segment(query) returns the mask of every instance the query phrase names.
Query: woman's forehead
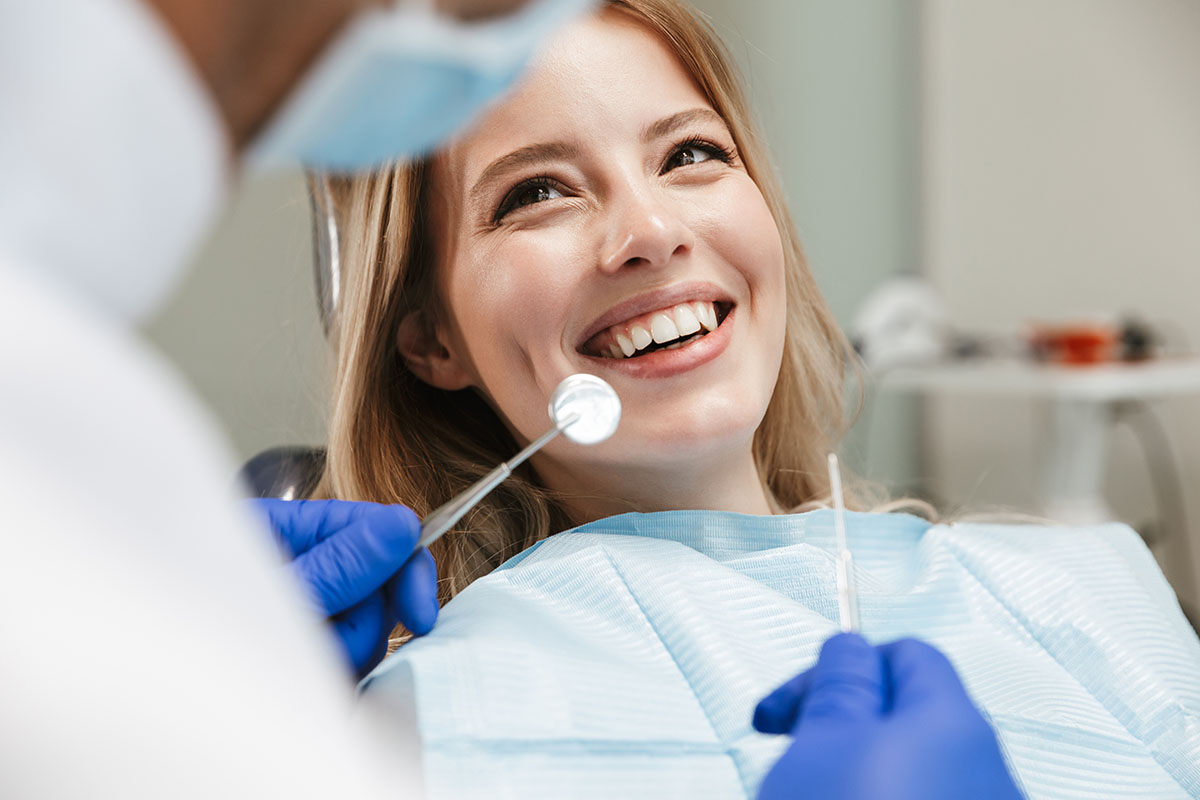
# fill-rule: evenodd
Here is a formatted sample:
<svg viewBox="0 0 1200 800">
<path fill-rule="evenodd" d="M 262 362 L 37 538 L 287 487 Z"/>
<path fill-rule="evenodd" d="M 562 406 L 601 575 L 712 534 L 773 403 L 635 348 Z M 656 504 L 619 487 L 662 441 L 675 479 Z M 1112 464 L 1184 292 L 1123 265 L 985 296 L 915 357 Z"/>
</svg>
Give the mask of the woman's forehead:
<svg viewBox="0 0 1200 800">
<path fill-rule="evenodd" d="M 460 186 L 469 187 L 492 162 L 522 148 L 541 143 L 560 143 L 579 148 L 604 147 L 624 137 L 637 137 L 661 119 L 688 109 L 711 107 L 695 81 L 658 35 L 624 12 L 609 10 L 567 26 L 545 49 L 512 94 L 487 113 L 472 129 L 445 152 L 440 164 L 458 176 Z"/>
</svg>

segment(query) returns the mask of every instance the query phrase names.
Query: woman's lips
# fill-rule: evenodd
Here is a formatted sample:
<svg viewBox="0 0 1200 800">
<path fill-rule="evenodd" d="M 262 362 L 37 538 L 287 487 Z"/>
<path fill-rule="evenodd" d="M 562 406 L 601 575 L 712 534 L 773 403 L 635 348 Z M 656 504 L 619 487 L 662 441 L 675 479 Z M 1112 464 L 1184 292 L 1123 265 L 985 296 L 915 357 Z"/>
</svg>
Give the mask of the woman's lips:
<svg viewBox="0 0 1200 800">
<path fill-rule="evenodd" d="M 729 345 L 736 320 L 736 306 L 728 308 L 716 329 L 680 347 L 673 349 L 662 349 L 628 358 L 603 357 L 584 354 L 596 370 L 611 370 L 633 378 L 666 378 L 692 370 L 718 357 Z"/>
</svg>

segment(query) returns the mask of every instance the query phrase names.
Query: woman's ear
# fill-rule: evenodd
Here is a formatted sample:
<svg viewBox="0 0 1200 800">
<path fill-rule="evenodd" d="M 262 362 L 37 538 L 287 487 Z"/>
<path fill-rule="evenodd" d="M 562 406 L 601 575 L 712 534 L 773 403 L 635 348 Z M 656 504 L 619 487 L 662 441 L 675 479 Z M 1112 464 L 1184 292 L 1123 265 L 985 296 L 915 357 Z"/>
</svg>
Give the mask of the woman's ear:
<svg viewBox="0 0 1200 800">
<path fill-rule="evenodd" d="M 405 315 L 398 328 L 396 344 L 399 352 L 409 370 L 424 382 L 436 388 L 451 391 L 462 389 L 472 385 L 471 376 L 461 363 L 440 340 L 438 333 L 421 312 L 415 311 Z"/>
</svg>

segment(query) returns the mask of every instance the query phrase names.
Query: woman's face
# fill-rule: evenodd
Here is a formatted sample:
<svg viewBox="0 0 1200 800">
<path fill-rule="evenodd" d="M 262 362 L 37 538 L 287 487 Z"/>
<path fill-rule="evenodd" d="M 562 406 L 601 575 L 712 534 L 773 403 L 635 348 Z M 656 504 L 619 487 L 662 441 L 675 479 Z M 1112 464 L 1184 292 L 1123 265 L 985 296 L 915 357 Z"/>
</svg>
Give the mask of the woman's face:
<svg viewBox="0 0 1200 800">
<path fill-rule="evenodd" d="M 769 402 L 779 370 L 785 330 L 784 260 L 780 235 L 759 188 L 743 168 L 729 130 L 669 50 L 651 33 L 620 13 L 608 12 L 571 26 L 556 39 L 516 92 L 436 160 L 433 218 L 439 244 L 437 283 L 444 312 L 437 326 L 441 361 L 432 381 L 450 389 L 470 384 L 481 391 L 521 441 L 548 430 L 547 401 L 561 379 L 577 371 L 596 374 L 614 386 L 624 406 L 621 425 L 611 440 L 589 448 L 558 438 L 533 462 L 549 484 L 551 472 L 574 474 L 594 487 L 652 470 L 687 469 L 702 459 L 749 457 L 750 442 Z"/>
</svg>

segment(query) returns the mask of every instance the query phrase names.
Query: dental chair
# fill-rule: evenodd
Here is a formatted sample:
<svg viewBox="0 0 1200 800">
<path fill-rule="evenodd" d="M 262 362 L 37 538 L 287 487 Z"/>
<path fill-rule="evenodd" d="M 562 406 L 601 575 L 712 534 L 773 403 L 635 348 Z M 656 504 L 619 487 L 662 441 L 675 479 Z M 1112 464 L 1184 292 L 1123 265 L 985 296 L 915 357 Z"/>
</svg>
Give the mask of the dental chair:
<svg viewBox="0 0 1200 800">
<path fill-rule="evenodd" d="M 260 452 L 244 464 L 237 476 L 250 497 L 292 500 L 308 497 L 316 487 L 324 470 L 326 453 L 324 447 L 280 446 Z M 308 182 L 310 205 L 313 214 L 314 276 L 319 311 L 326 338 L 335 336 L 335 311 L 340 298 L 341 282 L 340 243 L 335 208 L 335 193 L 331 178 L 312 176 Z"/>
<path fill-rule="evenodd" d="M 321 448 L 294 446 L 282 446 L 266 450 L 254 456 L 240 470 L 238 476 L 243 486 L 253 498 L 276 498 L 285 500 L 302 499 L 308 497 L 316 487 L 324 468 L 325 450 Z"/>
</svg>

